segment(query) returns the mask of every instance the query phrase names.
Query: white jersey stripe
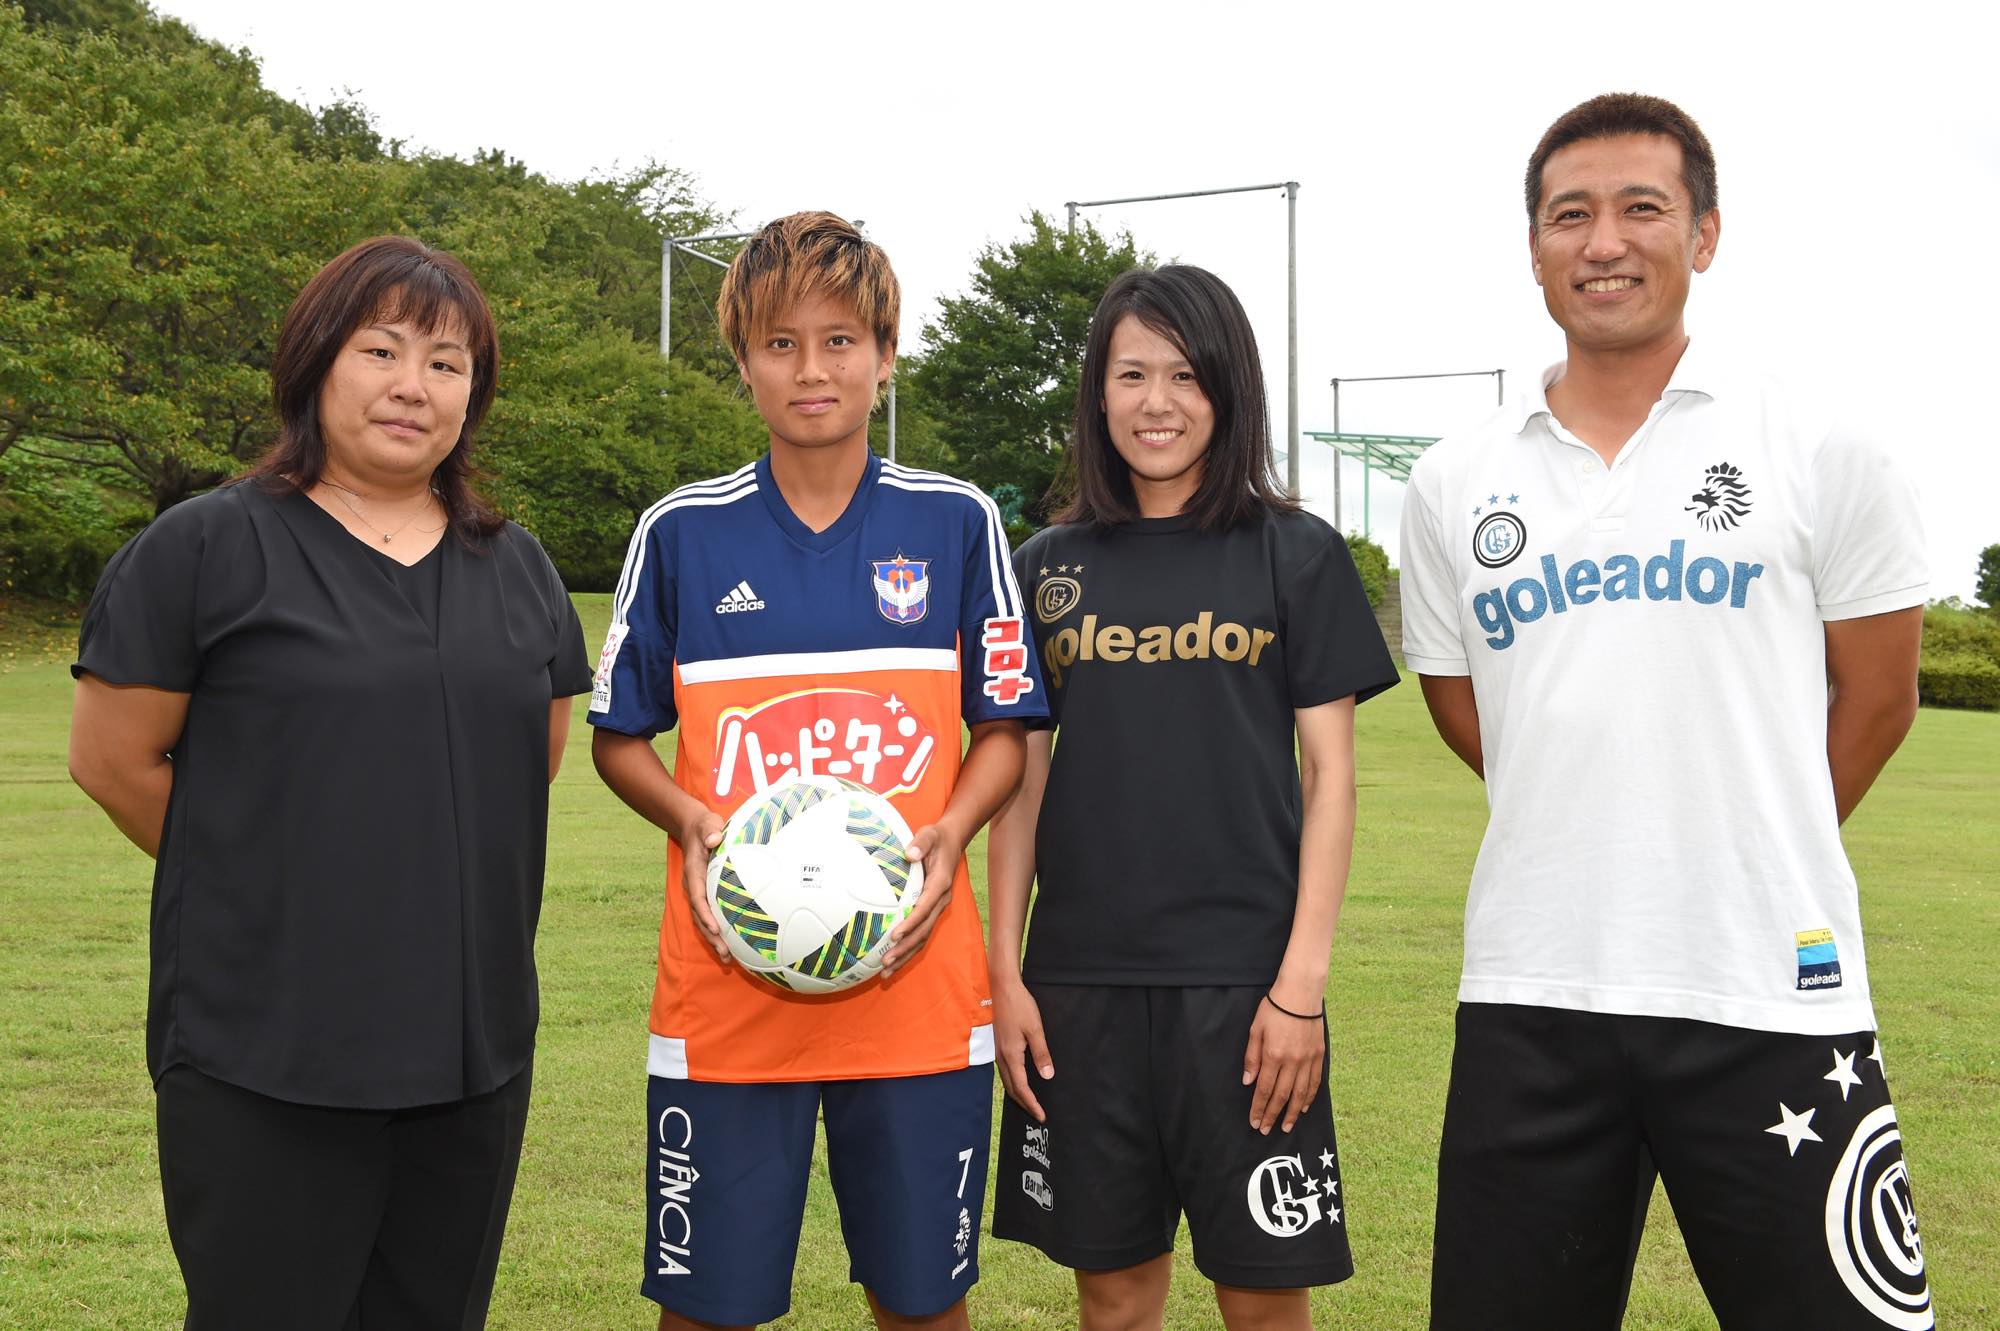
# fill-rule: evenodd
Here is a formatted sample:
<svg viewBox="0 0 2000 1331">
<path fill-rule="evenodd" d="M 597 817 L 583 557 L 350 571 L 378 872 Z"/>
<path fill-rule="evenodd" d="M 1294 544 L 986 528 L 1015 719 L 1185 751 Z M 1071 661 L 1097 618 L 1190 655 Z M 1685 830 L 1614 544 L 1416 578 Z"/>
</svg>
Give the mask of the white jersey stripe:
<svg viewBox="0 0 2000 1331">
<path fill-rule="evenodd" d="M 614 607 L 629 603 L 626 591 L 627 580 L 632 577 L 634 557 L 643 547 L 643 535 L 657 515 L 686 497 L 730 491 L 748 482 L 754 491 L 754 462 L 728 475 L 679 487 L 657 501 L 641 515 L 628 549 L 627 560 L 615 590 Z"/>
<path fill-rule="evenodd" d="M 1022 601 L 1007 553 L 1005 533 L 996 504 L 976 486 L 936 473 L 885 463 L 880 478 L 882 483 L 910 491 L 952 493 L 970 498 L 979 504 L 986 519 L 989 575 L 992 583 L 995 604 L 1003 616 L 1020 617 Z"/>
<path fill-rule="evenodd" d="M 958 652 L 948 648 L 873 648 L 831 652 L 786 653 L 677 663 L 682 683 L 694 684 L 791 675 L 838 675 L 890 670 L 925 670 L 949 672 L 959 669 Z"/>
<path fill-rule="evenodd" d="M 1013 575 L 1004 529 L 997 506 L 990 497 L 976 486 L 936 473 L 898 467 L 889 473 L 885 467 L 884 481 L 899 488 L 963 494 L 975 500 L 981 507 L 987 519 L 989 570 L 993 578 L 994 601 L 1004 615 L 1018 617 L 1021 613 L 1022 599 Z"/>
<path fill-rule="evenodd" d="M 613 625 L 624 624 L 645 560 L 647 538 L 653 525 L 666 513 L 676 508 L 730 504 L 756 492 L 752 464 L 725 479 L 737 488 L 722 490 L 714 489 L 724 481 L 705 482 L 678 489 L 658 501 L 642 515 L 628 544 L 627 558 L 615 591 Z"/>
</svg>

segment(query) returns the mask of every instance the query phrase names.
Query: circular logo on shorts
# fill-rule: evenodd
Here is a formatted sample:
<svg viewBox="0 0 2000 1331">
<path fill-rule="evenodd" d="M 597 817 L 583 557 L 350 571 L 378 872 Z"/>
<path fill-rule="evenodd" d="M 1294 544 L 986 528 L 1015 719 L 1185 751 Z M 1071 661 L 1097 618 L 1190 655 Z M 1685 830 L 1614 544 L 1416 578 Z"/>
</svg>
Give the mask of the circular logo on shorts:
<svg viewBox="0 0 2000 1331">
<path fill-rule="evenodd" d="M 1265 1232 L 1279 1238 L 1288 1238 L 1301 1234 L 1323 1218 L 1322 1207 L 1326 1202 L 1319 1179 L 1307 1176 L 1302 1156 L 1294 1155 L 1269 1158 L 1261 1163 L 1250 1175 L 1246 1192 L 1246 1199 L 1252 1219 Z"/>
<path fill-rule="evenodd" d="M 1826 1198 L 1825 1227 L 1830 1256 L 1845 1286 L 1861 1306 L 1886 1325 L 1906 1331 L 1927 1331 L 1935 1324 L 1922 1248 L 1893 1105 L 1883 1105 L 1865 1116 L 1857 1126 L 1835 1170 Z"/>
<path fill-rule="evenodd" d="M 1525 525 L 1514 512 L 1496 511 L 1484 518 L 1475 529 L 1473 539 L 1475 556 L 1480 564 L 1489 568 L 1499 568 L 1513 561 L 1525 545 Z"/>
<path fill-rule="evenodd" d="M 1046 579 L 1041 583 L 1036 595 L 1035 606 L 1038 618 L 1044 623 L 1051 623 L 1065 615 L 1076 606 L 1080 599 L 1080 585 L 1075 578 L 1060 576 Z"/>
</svg>

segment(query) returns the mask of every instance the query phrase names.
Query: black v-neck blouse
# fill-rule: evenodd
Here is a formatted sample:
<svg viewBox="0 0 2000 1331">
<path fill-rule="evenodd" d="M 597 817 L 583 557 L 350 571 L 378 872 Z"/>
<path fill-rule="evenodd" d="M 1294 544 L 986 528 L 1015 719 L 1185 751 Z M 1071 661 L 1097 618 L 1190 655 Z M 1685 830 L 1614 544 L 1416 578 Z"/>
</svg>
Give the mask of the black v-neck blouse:
<svg viewBox="0 0 2000 1331">
<path fill-rule="evenodd" d="M 357 539 L 301 493 L 270 494 L 253 482 L 230 485 L 171 508 L 109 561 L 86 614 L 74 673 L 191 694 L 185 727 L 172 752 L 174 778 L 154 882 L 148 1060 L 155 1079 L 177 1063 L 264 1095 L 304 1104 L 390 1109 L 457 1100 L 497 1088 L 527 1066 L 539 1011 L 533 953 L 546 849 L 549 702 L 591 687 L 581 628 L 556 571 L 534 538 L 513 523 L 473 549 L 447 533 L 427 558 L 406 570 Z"/>
</svg>

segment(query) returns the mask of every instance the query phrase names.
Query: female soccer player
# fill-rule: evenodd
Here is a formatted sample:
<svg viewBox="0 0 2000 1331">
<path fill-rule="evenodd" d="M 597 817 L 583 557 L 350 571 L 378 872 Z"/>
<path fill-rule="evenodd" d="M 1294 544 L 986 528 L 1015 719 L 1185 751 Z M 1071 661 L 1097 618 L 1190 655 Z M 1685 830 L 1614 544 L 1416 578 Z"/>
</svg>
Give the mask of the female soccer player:
<svg viewBox="0 0 2000 1331">
<path fill-rule="evenodd" d="M 1023 787 L 992 824 L 989 855 L 990 959 L 998 1058 L 1005 1087 L 994 1234 L 1031 1243 L 1076 1272 L 1084 1331 L 1160 1326 L 1181 1211 L 1229 1331 L 1310 1327 L 1307 1289 L 1352 1273 L 1326 1074 L 1324 993 L 1330 946 L 1348 871 L 1354 813 L 1353 707 L 1398 679 L 1342 537 L 1280 493 L 1272 473 L 1264 385 L 1252 331 L 1232 291 L 1199 267 L 1127 272 L 1108 289 L 1094 316 L 1077 397 L 1069 505 L 1016 553 L 1060 746 L 1046 729 L 1031 735 Z M 1040 885 L 1024 962 L 1021 944 L 1032 881 Z"/>
</svg>

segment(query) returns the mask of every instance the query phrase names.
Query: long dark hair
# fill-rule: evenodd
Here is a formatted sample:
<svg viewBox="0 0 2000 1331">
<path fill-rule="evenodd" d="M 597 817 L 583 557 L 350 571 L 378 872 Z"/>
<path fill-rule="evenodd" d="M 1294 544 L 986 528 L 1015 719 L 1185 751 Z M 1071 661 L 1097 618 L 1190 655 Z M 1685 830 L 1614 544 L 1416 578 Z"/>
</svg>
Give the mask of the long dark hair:
<svg viewBox="0 0 2000 1331">
<path fill-rule="evenodd" d="M 408 322 L 429 334 L 454 321 L 463 327 L 473 367 L 467 413 L 456 443 L 431 476 L 454 534 L 467 543 L 494 534 L 504 521 L 476 491 L 471 455 L 476 430 L 494 400 L 498 357 L 497 333 L 485 296 L 468 270 L 456 257 L 404 236 L 380 236 L 358 243 L 330 262 L 308 282 L 288 311 L 281 327 L 272 371 L 274 400 L 281 423 L 277 440 L 252 473 L 268 490 L 308 489 L 321 479 L 327 457 L 318 417 L 319 392 L 337 354 L 355 330 L 368 321 Z"/>
<path fill-rule="evenodd" d="M 1254 335 L 1239 300 L 1225 283 L 1204 269 L 1184 264 L 1130 270 L 1111 282 L 1094 313 L 1081 371 L 1070 451 L 1067 502 L 1055 520 L 1064 523 L 1116 524 L 1140 516 L 1129 470 L 1112 443 L 1105 413 L 1104 385 L 1112 333 L 1128 314 L 1175 345 L 1190 365 L 1197 385 L 1214 410 L 1214 425 L 1198 487 L 1182 510 L 1199 530 L 1218 530 L 1249 520 L 1262 507 L 1290 510 L 1298 506 L 1283 493 L 1273 470 L 1264 383 Z"/>
</svg>

